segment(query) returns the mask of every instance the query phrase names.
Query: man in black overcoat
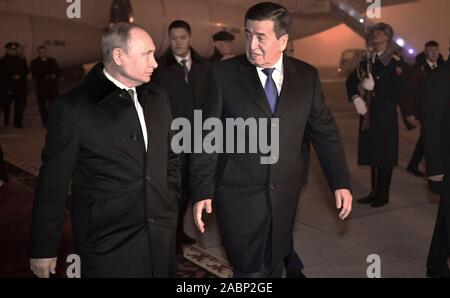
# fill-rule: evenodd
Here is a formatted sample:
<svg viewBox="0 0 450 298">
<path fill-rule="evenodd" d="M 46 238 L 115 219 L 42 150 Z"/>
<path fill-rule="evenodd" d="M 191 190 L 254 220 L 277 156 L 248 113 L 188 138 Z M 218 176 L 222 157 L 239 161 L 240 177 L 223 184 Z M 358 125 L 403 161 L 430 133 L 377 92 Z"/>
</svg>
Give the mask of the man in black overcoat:
<svg viewBox="0 0 450 298">
<path fill-rule="evenodd" d="M 396 56 L 392 42 L 393 32 L 392 27 L 384 23 L 379 23 L 370 28 L 367 39 L 368 43 L 368 54 L 350 75 L 347 81 L 347 90 L 349 99 L 355 106 L 360 118 L 358 145 L 358 161 L 359 165 L 371 167 L 371 181 L 372 191 L 368 196 L 357 200 L 361 204 L 369 204 L 373 207 L 381 207 L 389 203 L 389 197 L 393 168 L 398 164 L 399 148 L 399 134 L 397 108 L 398 100 L 401 90 L 401 84 L 403 69 L 403 63 L 400 57 Z"/>
<path fill-rule="evenodd" d="M 50 111 L 47 126 L 48 131 L 33 209 L 31 241 L 31 269 L 38 277 L 46 277 L 55 272 L 64 216 L 65 200 L 69 185 L 72 179 L 72 192 L 71 217 L 76 245 L 76 252 L 81 258 L 81 277 L 173 277 L 175 273 L 175 241 L 179 207 L 180 177 L 178 156 L 172 153 L 170 145 L 171 135 L 170 127 L 172 119 L 168 96 L 150 81 L 157 64 L 154 56 L 155 46 L 149 34 L 142 27 L 120 22 L 108 29 L 102 40 L 103 64 L 97 64 L 90 72 L 80 86 L 55 100 Z"/>
<path fill-rule="evenodd" d="M 428 76 L 424 83 L 422 94 L 424 100 L 422 110 L 422 132 L 424 143 L 427 174 L 430 184 L 434 186 L 433 190 L 441 194 L 437 219 L 433 236 L 430 247 L 427 264 L 427 275 L 430 277 L 443 277 L 450 278 L 449 262 L 450 252 L 450 120 L 448 116 L 450 112 L 450 71 L 448 63 L 440 67 L 434 72 Z"/>
</svg>

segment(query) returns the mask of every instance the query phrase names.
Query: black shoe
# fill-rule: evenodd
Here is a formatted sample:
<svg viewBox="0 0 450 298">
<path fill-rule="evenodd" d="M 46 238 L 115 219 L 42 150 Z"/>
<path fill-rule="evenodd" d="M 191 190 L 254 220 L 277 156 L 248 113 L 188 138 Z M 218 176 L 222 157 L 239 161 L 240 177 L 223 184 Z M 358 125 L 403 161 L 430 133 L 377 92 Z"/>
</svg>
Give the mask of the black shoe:
<svg viewBox="0 0 450 298">
<path fill-rule="evenodd" d="M 375 194 L 373 191 L 372 193 L 368 195 L 368 196 L 357 200 L 357 203 L 360 204 L 371 204 L 375 199 Z"/>
<path fill-rule="evenodd" d="M 299 272 L 286 272 L 286 278 L 307 278 L 303 273 L 302 271 L 297 271 Z"/>
<path fill-rule="evenodd" d="M 407 171 L 417 177 L 426 177 L 426 174 L 421 171 L 417 168 L 413 168 L 409 167 L 408 166 Z"/>
<path fill-rule="evenodd" d="M 185 233 L 182 233 L 181 238 L 182 244 L 187 245 L 192 245 L 196 243 L 196 240 L 195 240 L 191 237 Z"/>
<path fill-rule="evenodd" d="M 448 269 L 447 272 L 439 272 L 432 269 L 427 269 L 427 271 L 426 276 L 430 278 L 450 278 L 450 272 Z"/>
<path fill-rule="evenodd" d="M 370 205 L 375 208 L 379 208 L 384 206 L 388 204 L 388 202 L 384 201 L 376 201 L 376 200 Z"/>
</svg>

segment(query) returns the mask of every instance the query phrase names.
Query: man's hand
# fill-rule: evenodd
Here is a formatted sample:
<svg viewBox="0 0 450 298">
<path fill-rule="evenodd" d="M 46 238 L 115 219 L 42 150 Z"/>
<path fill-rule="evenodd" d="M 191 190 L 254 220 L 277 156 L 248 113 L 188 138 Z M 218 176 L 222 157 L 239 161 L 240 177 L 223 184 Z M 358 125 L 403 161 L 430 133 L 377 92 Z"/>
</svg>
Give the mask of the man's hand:
<svg viewBox="0 0 450 298">
<path fill-rule="evenodd" d="M 407 121 L 411 124 L 416 127 L 420 127 L 420 123 L 414 115 L 410 116 L 408 116 L 407 119 Z"/>
<path fill-rule="evenodd" d="M 56 272 L 57 258 L 52 258 L 48 259 L 30 259 L 30 268 L 33 273 L 39 278 L 50 278 L 50 274 L 56 274 Z"/>
<path fill-rule="evenodd" d="M 345 220 L 350 214 L 352 210 L 352 202 L 353 198 L 351 193 L 349 190 L 345 189 L 340 189 L 335 192 L 336 204 L 337 209 L 342 211 L 339 215 L 339 216 L 341 220 Z"/>
<path fill-rule="evenodd" d="M 368 110 L 367 109 L 367 105 L 365 101 L 359 96 L 355 96 L 355 97 L 353 100 L 353 104 L 354 104 L 357 111 L 359 115 L 363 116 L 367 114 Z"/>
<path fill-rule="evenodd" d="M 212 200 L 210 199 L 206 199 L 195 204 L 193 208 L 194 217 L 194 221 L 197 227 L 202 234 L 205 232 L 205 225 L 202 219 L 202 216 L 203 210 L 207 209 L 206 210 L 207 214 L 211 214 L 213 212 L 212 205 Z"/>
<path fill-rule="evenodd" d="M 362 87 L 367 91 L 373 91 L 375 87 L 375 81 L 371 73 L 369 73 L 369 77 L 364 79 L 362 83 Z"/>
<path fill-rule="evenodd" d="M 443 182 L 444 178 L 444 175 L 438 175 L 434 176 L 430 176 L 428 179 L 431 181 L 436 182 Z"/>
</svg>

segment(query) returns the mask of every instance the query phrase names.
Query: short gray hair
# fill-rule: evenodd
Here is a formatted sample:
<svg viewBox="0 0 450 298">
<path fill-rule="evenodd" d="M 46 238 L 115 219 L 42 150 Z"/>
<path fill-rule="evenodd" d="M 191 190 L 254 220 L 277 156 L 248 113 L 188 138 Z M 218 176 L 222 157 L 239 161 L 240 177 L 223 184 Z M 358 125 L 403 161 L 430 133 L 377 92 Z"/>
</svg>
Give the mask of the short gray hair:
<svg viewBox="0 0 450 298">
<path fill-rule="evenodd" d="M 101 45 L 103 63 L 106 64 L 110 63 L 112 60 L 112 53 L 114 49 L 118 48 L 123 49 L 126 53 L 128 50 L 128 44 L 130 33 L 133 29 L 140 29 L 146 31 L 143 27 L 135 24 L 127 23 L 121 22 L 123 23 L 118 23 L 111 26 L 107 29 L 102 38 Z"/>
</svg>

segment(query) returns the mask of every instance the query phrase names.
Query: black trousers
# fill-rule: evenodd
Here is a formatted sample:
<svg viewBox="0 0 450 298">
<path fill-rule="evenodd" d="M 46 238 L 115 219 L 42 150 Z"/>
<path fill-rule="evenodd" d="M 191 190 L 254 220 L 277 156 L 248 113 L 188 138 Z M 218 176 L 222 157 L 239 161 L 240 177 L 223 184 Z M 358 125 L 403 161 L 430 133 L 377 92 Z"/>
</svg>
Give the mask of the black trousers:
<svg viewBox="0 0 450 298">
<path fill-rule="evenodd" d="M 7 181 L 8 181 L 8 176 L 5 163 L 4 160 L 2 149 L 0 144 L 0 180 Z"/>
<path fill-rule="evenodd" d="M 48 115 L 48 112 L 50 105 L 59 94 L 58 84 L 54 83 L 36 82 L 36 93 L 37 101 L 43 125 L 46 126 L 47 119 Z"/>
<path fill-rule="evenodd" d="M 5 98 L 2 105 L 4 120 L 4 125 L 9 125 L 10 121 L 11 107 L 14 103 L 14 123 L 16 127 L 23 126 L 23 118 L 26 100 L 27 92 L 23 92 L 18 90 L 17 88 L 6 93 Z"/>
<path fill-rule="evenodd" d="M 418 169 L 419 165 L 422 160 L 424 156 L 424 146 L 422 134 L 419 139 L 415 148 L 415 150 L 408 165 L 408 169 Z"/>
<path fill-rule="evenodd" d="M 301 259 L 297 253 L 295 251 L 293 247 L 289 255 L 285 258 L 284 263 L 286 270 L 287 273 L 296 273 L 300 272 L 304 269 L 304 265 Z"/>
<path fill-rule="evenodd" d="M 427 266 L 428 270 L 442 277 L 450 277 L 450 271 L 448 267 L 447 261 L 450 256 L 450 194 L 445 194 L 441 196 L 438 213 L 436 224 L 431 243 L 427 262 Z"/>
<path fill-rule="evenodd" d="M 263 267 L 260 272 L 252 273 L 244 273 L 237 271 L 234 272 L 233 278 L 243 278 L 241 279 L 250 278 L 281 278 L 285 277 L 285 269 L 284 262 L 279 262 L 270 268 L 265 265 Z"/>
<path fill-rule="evenodd" d="M 185 154 L 181 157 L 182 163 L 181 169 L 182 177 L 182 195 L 181 204 L 179 209 L 179 213 L 177 231 L 176 249 L 177 253 L 182 253 L 182 248 L 184 233 L 184 218 L 190 203 L 189 179 L 189 154 Z"/>
</svg>

